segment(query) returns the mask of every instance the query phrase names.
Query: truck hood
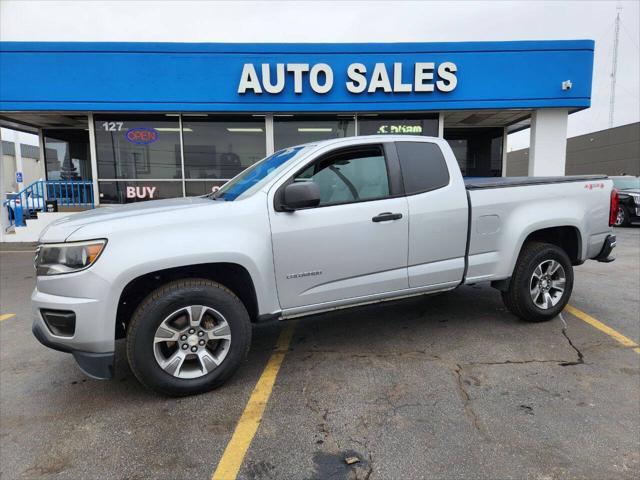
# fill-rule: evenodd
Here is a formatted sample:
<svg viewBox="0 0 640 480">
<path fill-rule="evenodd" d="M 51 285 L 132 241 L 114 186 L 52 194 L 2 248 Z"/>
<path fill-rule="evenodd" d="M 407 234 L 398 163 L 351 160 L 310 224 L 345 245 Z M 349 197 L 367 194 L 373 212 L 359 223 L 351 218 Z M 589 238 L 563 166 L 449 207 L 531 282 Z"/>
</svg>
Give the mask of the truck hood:
<svg viewBox="0 0 640 480">
<path fill-rule="evenodd" d="M 209 206 L 213 204 L 223 204 L 228 202 L 216 201 L 202 197 L 191 197 L 189 198 L 181 198 L 140 202 L 131 204 L 101 207 L 65 217 L 53 222 L 43 230 L 39 240 L 40 243 L 64 242 L 72 233 L 85 226 L 100 223 L 111 224 L 104 231 L 110 230 L 114 225 L 114 221 L 128 219 L 132 217 L 142 220 L 149 215 L 166 214 L 180 210 L 191 209 L 201 206 Z"/>
</svg>

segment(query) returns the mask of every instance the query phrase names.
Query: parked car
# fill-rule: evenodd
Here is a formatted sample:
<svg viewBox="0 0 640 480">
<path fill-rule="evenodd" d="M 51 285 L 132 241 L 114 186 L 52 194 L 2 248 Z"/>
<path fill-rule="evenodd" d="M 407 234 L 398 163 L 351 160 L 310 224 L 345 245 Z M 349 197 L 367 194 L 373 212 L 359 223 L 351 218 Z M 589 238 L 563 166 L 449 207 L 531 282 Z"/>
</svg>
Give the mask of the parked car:
<svg viewBox="0 0 640 480">
<path fill-rule="evenodd" d="M 624 227 L 640 221 L 640 177 L 634 176 L 612 176 L 614 186 L 619 192 L 619 205 L 615 225 Z"/>
<path fill-rule="evenodd" d="M 451 290 L 463 285 L 488 282 L 501 292 L 506 308 L 526 321 L 537 322 L 555 318 L 567 304 L 573 287 L 574 267 L 589 259 L 607 262 L 616 243 L 612 228 L 618 209 L 616 192 L 607 176 L 463 179 L 452 150 L 443 139 L 401 135 L 342 138 L 298 146 L 276 152 L 239 174 L 211 196 L 163 200 L 97 209 L 53 222 L 42 234 L 36 260 L 37 284 L 33 294 L 34 334 L 45 346 L 72 353 L 85 374 L 104 379 L 113 375 L 115 339 L 125 337 L 130 368 L 143 384 L 165 394 L 184 395 L 210 390 L 228 379 L 246 356 L 251 340 L 251 323 L 272 319 L 285 319 L 347 307 Z"/>
</svg>

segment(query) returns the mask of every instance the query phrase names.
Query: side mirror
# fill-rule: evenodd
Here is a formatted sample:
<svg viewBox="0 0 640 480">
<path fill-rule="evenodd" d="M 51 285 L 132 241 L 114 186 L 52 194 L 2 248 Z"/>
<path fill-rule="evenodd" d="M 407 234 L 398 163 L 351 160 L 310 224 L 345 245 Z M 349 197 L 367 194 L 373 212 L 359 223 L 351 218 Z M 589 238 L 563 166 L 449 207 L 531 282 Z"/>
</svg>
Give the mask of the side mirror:
<svg viewBox="0 0 640 480">
<path fill-rule="evenodd" d="M 292 211 L 298 209 L 317 206 L 320 202 L 320 193 L 319 186 L 312 181 L 306 181 L 302 182 L 295 182 L 290 184 L 285 187 L 283 198 L 283 206 L 285 210 Z"/>
</svg>

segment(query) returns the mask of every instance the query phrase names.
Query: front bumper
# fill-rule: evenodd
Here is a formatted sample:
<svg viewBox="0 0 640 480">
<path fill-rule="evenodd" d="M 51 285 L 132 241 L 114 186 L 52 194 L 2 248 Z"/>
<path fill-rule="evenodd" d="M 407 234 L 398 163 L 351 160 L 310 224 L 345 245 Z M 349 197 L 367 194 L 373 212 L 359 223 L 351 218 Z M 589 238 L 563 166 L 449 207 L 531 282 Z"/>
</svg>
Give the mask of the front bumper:
<svg viewBox="0 0 640 480">
<path fill-rule="evenodd" d="M 115 358 L 114 352 L 108 353 L 100 353 L 84 352 L 73 349 L 63 343 L 57 343 L 51 340 L 46 329 L 41 323 L 34 321 L 32 327 L 32 331 L 37 340 L 44 345 L 52 349 L 72 354 L 78 365 L 83 372 L 90 377 L 96 379 L 109 379 L 113 377 Z"/>
<path fill-rule="evenodd" d="M 109 290 L 103 281 L 90 272 L 86 271 L 67 276 L 51 277 L 38 277 L 37 286 L 34 290 L 31 297 L 33 322 L 32 331 L 34 335 L 43 345 L 56 350 L 72 354 L 83 372 L 92 378 L 107 379 L 113 376 L 114 357 L 115 317 L 114 308 L 107 307 L 112 304 L 108 297 Z M 72 312 L 75 314 L 75 327 L 71 335 L 55 334 L 55 329 L 49 328 L 42 315 L 43 310 L 48 310 Z M 69 292 L 78 296 L 69 296 Z"/>
</svg>

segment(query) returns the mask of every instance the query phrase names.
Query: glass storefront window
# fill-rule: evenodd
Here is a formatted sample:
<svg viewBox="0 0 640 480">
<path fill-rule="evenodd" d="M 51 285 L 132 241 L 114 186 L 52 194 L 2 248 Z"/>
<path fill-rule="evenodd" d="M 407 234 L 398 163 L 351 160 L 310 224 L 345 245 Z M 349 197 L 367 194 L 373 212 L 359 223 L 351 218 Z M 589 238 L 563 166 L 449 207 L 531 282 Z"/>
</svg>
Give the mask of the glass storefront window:
<svg viewBox="0 0 640 480">
<path fill-rule="evenodd" d="M 95 114 L 94 121 L 100 199 L 102 203 L 125 203 L 163 198 L 206 195 L 210 193 L 267 155 L 266 121 L 264 115 L 230 114 L 187 114 Z M 278 151 L 288 147 L 326 139 L 347 137 L 357 134 L 406 134 L 438 136 L 438 114 L 417 113 L 385 114 L 357 114 L 347 114 L 319 115 L 299 114 L 293 115 L 273 114 L 274 151 Z M 76 165 L 75 157 L 63 168 L 64 160 L 55 160 L 47 137 L 47 165 L 53 176 L 72 175 L 77 170 L 81 178 L 91 178 L 91 162 Z M 88 157 L 88 138 L 84 147 Z"/>
<path fill-rule="evenodd" d="M 96 142 L 98 174 L 99 179 L 182 179 L 179 122 L 178 115 L 96 115 L 94 119 Z"/>
<path fill-rule="evenodd" d="M 187 180 L 186 185 L 186 196 L 198 196 L 207 195 L 215 192 L 221 186 L 227 182 L 223 180 L 211 180 L 201 181 Z"/>
<path fill-rule="evenodd" d="M 139 182 L 133 181 L 98 181 L 100 204 L 129 203 L 143 201 L 179 197 L 183 194 L 181 181 L 143 181 Z"/>
<path fill-rule="evenodd" d="M 365 135 L 388 134 L 401 134 L 431 136 L 438 137 L 438 114 L 382 114 L 376 115 L 362 114 L 358 116 L 358 135 Z"/>
<path fill-rule="evenodd" d="M 90 180 L 92 177 L 91 165 L 89 151 L 89 135 L 87 130 L 81 129 L 55 130 L 47 129 L 43 131 L 45 147 L 45 152 L 46 174 L 48 180 Z"/>
<path fill-rule="evenodd" d="M 266 146 L 265 123 L 263 117 L 221 116 L 192 116 L 183 114 L 183 128 L 185 175 L 186 179 L 220 179 L 227 180 L 235 176 L 240 172 L 266 156 Z"/>
<path fill-rule="evenodd" d="M 296 115 L 287 116 L 281 115 L 274 115 L 274 143 L 276 151 L 285 148 L 302 144 L 326 139 L 346 137 L 355 135 L 355 119 L 353 115 L 337 116 L 318 116 Z"/>
<path fill-rule="evenodd" d="M 451 147 L 461 169 L 463 176 L 474 177 L 498 177 L 502 175 L 502 162 L 503 128 L 469 127 L 467 128 L 445 128 L 444 137 Z"/>
</svg>

